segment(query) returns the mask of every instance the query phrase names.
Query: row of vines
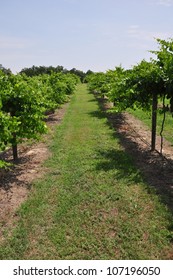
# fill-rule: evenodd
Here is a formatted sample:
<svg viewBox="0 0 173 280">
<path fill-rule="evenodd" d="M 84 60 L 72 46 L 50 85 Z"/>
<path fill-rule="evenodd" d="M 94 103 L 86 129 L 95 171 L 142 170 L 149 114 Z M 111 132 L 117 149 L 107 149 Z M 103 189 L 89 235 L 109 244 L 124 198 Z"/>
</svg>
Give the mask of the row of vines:
<svg viewBox="0 0 173 280">
<path fill-rule="evenodd" d="M 4 71 L 0 71 L 0 150 L 1 152 L 11 146 L 13 151 L 13 158 L 16 162 L 18 158 L 18 153 L 17 148 L 18 144 L 28 139 L 37 139 L 42 134 L 46 132 L 47 128 L 45 120 L 48 113 L 53 111 L 63 103 L 68 101 L 69 97 L 74 91 L 76 85 L 79 81 L 79 78 L 73 74 L 56 73 L 46 74 L 30 77 L 24 74 L 19 74 L 15 75 L 11 73 L 5 73 Z M 1 167 L 5 165 L 5 162 L 1 160 L 0 163 Z"/>
<path fill-rule="evenodd" d="M 143 60 L 131 69 L 124 69 L 120 66 L 115 68 L 115 70 L 109 70 L 105 73 L 99 72 L 88 76 L 89 88 L 91 91 L 106 97 L 110 101 L 114 103 L 114 111 L 121 112 L 129 108 L 135 109 L 140 107 L 144 110 L 152 110 L 152 121 L 151 144 L 151 150 L 155 150 L 157 116 L 158 109 L 163 115 L 163 119 L 161 135 L 161 151 L 162 153 L 163 139 L 162 135 L 166 114 L 166 112 L 173 113 L 173 39 L 166 40 L 156 39 L 159 47 L 157 51 L 151 51 L 155 56 L 155 58 L 151 58 L 150 61 Z M 157 106 L 160 101 L 162 105 Z"/>
</svg>

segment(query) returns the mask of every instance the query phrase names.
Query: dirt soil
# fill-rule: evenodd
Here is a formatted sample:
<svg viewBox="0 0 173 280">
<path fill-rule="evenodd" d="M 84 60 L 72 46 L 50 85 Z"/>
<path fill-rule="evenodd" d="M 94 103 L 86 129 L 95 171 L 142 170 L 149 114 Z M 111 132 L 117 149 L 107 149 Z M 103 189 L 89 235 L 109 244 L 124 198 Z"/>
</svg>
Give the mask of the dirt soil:
<svg viewBox="0 0 173 280">
<path fill-rule="evenodd" d="M 0 239 L 2 241 L 5 230 L 13 227 L 17 220 L 16 210 L 26 199 L 30 193 L 31 185 L 32 181 L 43 176 L 47 171 L 45 167 L 43 166 L 43 162 L 50 156 L 50 152 L 48 148 L 48 144 L 50 140 L 56 125 L 60 124 L 68 106 L 68 104 L 64 104 L 62 108 L 58 109 L 55 113 L 49 115 L 46 120 L 49 131 L 49 133 L 43 137 L 42 136 L 43 141 L 32 144 L 26 143 L 19 145 L 18 149 L 19 159 L 17 163 L 8 170 L 0 170 Z M 0 157 L 4 159 L 8 162 L 13 162 L 11 148 L 7 152 L 1 153 Z"/>
</svg>

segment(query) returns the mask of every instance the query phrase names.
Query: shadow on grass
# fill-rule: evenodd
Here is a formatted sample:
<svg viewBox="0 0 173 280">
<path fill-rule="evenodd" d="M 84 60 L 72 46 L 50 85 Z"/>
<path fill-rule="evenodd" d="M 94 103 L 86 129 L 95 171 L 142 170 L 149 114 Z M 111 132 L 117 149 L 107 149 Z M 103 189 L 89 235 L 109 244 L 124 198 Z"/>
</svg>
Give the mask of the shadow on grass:
<svg viewBox="0 0 173 280">
<path fill-rule="evenodd" d="M 95 118 L 99 118 L 100 119 L 105 118 L 105 113 L 101 111 L 97 110 L 97 111 L 90 112 L 89 115 Z"/>
<path fill-rule="evenodd" d="M 118 151 L 114 150 L 106 151 L 99 151 L 105 160 L 100 164 L 98 164 L 97 168 L 107 170 L 111 169 L 116 168 L 118 173 L 119 179 L 128 178 L 136 183 L 142 180 L 148 185 L 148 192 L 150 193 L 154 191 L 159 197 L 160 201 L 165 204 L 172 213 L 173 215 L 173 161 L 169 159 L 169 160 L 163 157 L 156 152 L 151 152 L 149 146 L 140 145 L 140 140 L 134 138 L 134 131 L 130 130 L 130 127 L 125 123 L 125 119 L 123 113 L 111 113 L 107 112 L 108 107 L 107 105 L 107 101 L 102 98 L 96 98 L 100 109 L 99 113 L 93 112 L 89 114 L 99 118 L 107 118 L 107 123 L 110 127 L 114 129 L 113 135 L 116 139 L 118 138 L 121 145 L 124 149 L 124 151 Z"/>
<path fill-rule="evenodd" d="M 121 150 L 111 149 L 105 151 L 99 150 L 97 151 L 99 155 L 102 159 L 97 165 L 96 169 L 99 170 L 109 171 L 110 170 L 115 170 L 116 172 L 116 179 L 120 180 L 124 180 L 128 183 L 126 184 L 137 183 L 141 183 L 142 181 L 142 177 L 139 171 L 134 165 L 131 157 L 125 152 Z"/>
</svg>

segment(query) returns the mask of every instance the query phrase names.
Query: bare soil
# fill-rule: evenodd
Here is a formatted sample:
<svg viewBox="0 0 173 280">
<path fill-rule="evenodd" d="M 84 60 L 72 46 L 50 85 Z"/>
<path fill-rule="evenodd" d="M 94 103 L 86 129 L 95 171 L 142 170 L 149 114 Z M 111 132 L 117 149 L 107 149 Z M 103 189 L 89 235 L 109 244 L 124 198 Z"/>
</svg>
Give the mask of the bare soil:
<svg viewBox="0 0 173 280">
<path fill-rule="evenodd" d="M 16 210 L 27 198 L 31 190 L 31 185 L 32 181 L 41 177 L 48 171 L 43 165 L 43 162 L 50 156 L 50 152 L 48 148 L 49 143 L 54 130 L 57 125 L 60 124 L 68 106 L 66 103 L 63 107 L 55 111 L 55 113 L 49 114 L 46 120 L 49 131 L 48 134 L 42 137 L 42 141 L 31 144 L 27 141 L 26 143 L 19 145 L 18 149 L 19 157 L 18 162 L 13 165 L 9 170 L 0 170 L 0 240 L 2 240 L 6 229 L 13 228 L 17 220 Z M 9 150 L 1 154 L 0 156 L 8 162 L 13 163 L 11 148 Z"/>
</svg>

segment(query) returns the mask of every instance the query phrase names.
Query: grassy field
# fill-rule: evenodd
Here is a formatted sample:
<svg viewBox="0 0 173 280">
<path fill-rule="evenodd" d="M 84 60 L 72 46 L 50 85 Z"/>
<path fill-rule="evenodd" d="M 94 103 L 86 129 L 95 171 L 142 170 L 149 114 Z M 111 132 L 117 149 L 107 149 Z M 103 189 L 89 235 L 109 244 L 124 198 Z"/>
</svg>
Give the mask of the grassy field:
<svg viewBox="0 0 173 280">
<path fill-rule="evenodd" d="M 50 147 L 52 155 L 45 164 L 49 171 L 41 180 L 34 182 L 30 196 L 17 212 L 18 221 L 12 234 L 6 236 L 5 241 L 1 241 L 0 248 L 0 259 L 7 259 L 162 259 L 166 258 L 171 245 L 172 233 L 172 219 L 171 215 L 153 192 L 144 183 L 139 171 L 134 167 L 132 159 L 128 156 L 120 145 L 115 131 L 111 129 L 104 114 L 99 109 L 97 102 L 92 95 L 88 93 L 85 85 L 79 85 L 61 125 L 57 127 L 55 135 Z"/>
</svg>

